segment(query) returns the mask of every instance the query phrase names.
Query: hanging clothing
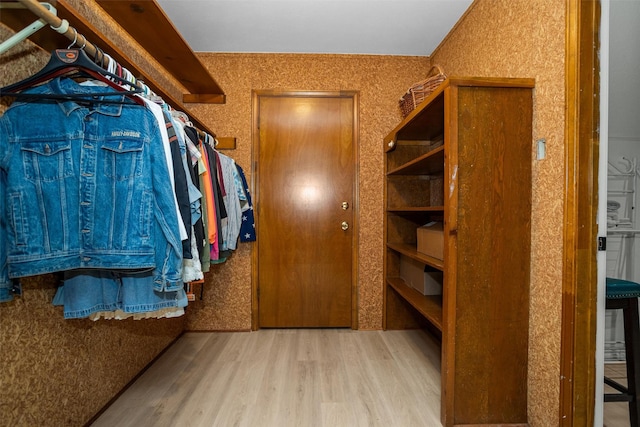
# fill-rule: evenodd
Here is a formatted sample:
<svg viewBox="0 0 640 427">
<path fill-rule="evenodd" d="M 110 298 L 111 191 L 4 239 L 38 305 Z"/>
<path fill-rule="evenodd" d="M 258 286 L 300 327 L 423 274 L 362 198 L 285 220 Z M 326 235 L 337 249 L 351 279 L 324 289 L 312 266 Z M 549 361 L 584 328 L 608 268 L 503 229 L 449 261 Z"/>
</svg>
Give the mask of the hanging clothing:
<svg viewBox="0 0 640 427">
<path fill-rule="evenodd" d="M 146 98 L 142 98 L 147 107 L 150 109 L 154 116 L 159 130 L 167 166 L 168 174 L 168 178 L 171 185 L 172 192 L 176 214 L 179 219 L 178 223 L 180 240 L 183 240 L 187 238 L 186 228 L 181 219 L 175 188 L 174 174 L 172 157 L 169 139 L 165 123 L 164 113 L 161 106 L 155 102 Z"/>
<path fill-rule="evenodd" d="M 6 228 L 4 217 L 6 211 L 5 207 L 6 191 L 6 174 L 0 169 L 0 249 L 0 303 L 10 301 L 13 299 L 12 292 L 12 282 L 9 278 L 8 272 L 6 246 L 5 238 Z"/>
<path fill-rule="evenodd" d="M 227 213 L 227 219 L 226 226 L 223 227 L 223 236 L 224 245 L 222 250 L 236 250 L 241 226 L 242 211 L 239 194 L 244 194 L 242 188 L 242 183 L 234 160 L 227 156 L 216 152 L 222 175 L 227 188 L 226 194 L 224 195 L 223 199 Z"/>
<path fill-rule="evenodd" d="M 205 145 L 201 145 L 201 153 L 203 161 L 203 167 L 205 172 L 201 174 L 202 180 L 202 184 L 204 189 L 206 204 L 206 219 L 207 241 L 211 248 L 209 256 L 210 258 L 217 259 L 218 247 L 218 240 L 220 236 L 218 224 L 216 222 L 217 215 L 214 197 L 215 197 L 215 191 L 214 187 L 215 183 L 215 170 L 212 171 L 210 167 L 210 157 Z"/>
<path fill-rule="evenodd" d="M 166 129 L 171 156 L 174 186 L 179 216 L 186 231 L 186 236 L 182 241 L 183 257 L 188 259 L 192 258 L 191 249 L 191 205 L 189 197 L 189 190 L 187 180 L 186 172 L 183 165 L 181 152 L 176 131 L 170 116 L 168 112 L 164 111 L 164 124 Z"/>
<path fill-rule="evenodd" d="M 0 303 L 12 300 L 13 279 L 52 272 L 64 272 L 64 280 L 54 296 L 54 305 L 62 305 L 65 318 L 118 319 L 180 316 L 184 314 L 191 283 L 201 283 L 211 264 L 223 262 L 236 247 L 245 212 L 252 208 L 246 182 L 232 159 L 212 149 L 213 137 L 207 134 L 201 138 L 182 113 L 174 112 L 160 99 L 141 98 L 135 91 L 120 91 L 109 82 L 86 80 L 80 83 L 68 77 L 53 77 L 48 82 L 24 90 L 0 119 Z"/>
<path fill-rule="evenodd" d="M 182 309 L 187 306 L 186 294 L 183 288 L 167 292 L 153 290 L 153 275 L 152 271 L 140 272 L 122 272 L 110 270 L 79 270 L 65 271 L 63 285 L 58 288 L 54 300 L 54 305 L 64 305 L 63 311 L 65 319 L 86 318 L 99 313 L 103 317 L 110 317 L 104 313 L 113 312 L 121 312 L 117 317 L 124 318 L 134 314 L 147 313 L 146 317 L 155 312 L 154 317 L 166 316 L 168 309 Z"/>
<path fill-rule="evenodd" d="M 198 141 L 196 129 L 185 125 L 181 127 L 185 145 L 185 160 L 191 177 L 191 181 L 195 190 L 192 198 L 194 201 L 192 206 L 193 224 L 195 240 L 195 244 L 201 263 L 200 269 L 202 270 L 202 264 L 204 247 L 206 243 L 205 236 L 204 222 L 203 218 L 206 213 L 205 197 L 201 188 L 200 166 L 202 157 L 197 144 Z M 180 119 L 176 121 L 180 124 Z"/>
<path fill-rule="evenodd" d="M 114 104 L 98 96 L 94 103 L 63 100 L 40 102 L 14 102 L 0 119 L 0 171 L 4 185 L 4 210 L 7 220 L 0 222 L 6 241 L 6 253 L 0 261 L 0 266 L 7 265 L 6 274 L 11 278 L 75 269 L 154 269 L 153 286 L 158 290 L 176 290 L 181 288 L 182 249 L 174 192 L 166 184 L 169 174 L 158 122 L 148 109 L 132 103 Z M 116 90 L 106 87 L 81 85 L 70 79 L 60 77 L 24 92 L 45 96 L 49 94 L 84 94 Z M 109 101 L 117 98 L 124 103 L 124 96 L 110 96 Z M 0 282 L 7 283 L 7 278 L 3 277 Z"/>
<path fill-rule="evenodd" d="M 254 214 L 252 202 L 249 187 L 243 170 L 236 162 L 236 166 L 241 179 L 244 196 L 240 198 L 242 206 L 242 222 L 240 232 L 240 242 L 249 242 L 256 241 L 255 224 Z"/>
</svg>

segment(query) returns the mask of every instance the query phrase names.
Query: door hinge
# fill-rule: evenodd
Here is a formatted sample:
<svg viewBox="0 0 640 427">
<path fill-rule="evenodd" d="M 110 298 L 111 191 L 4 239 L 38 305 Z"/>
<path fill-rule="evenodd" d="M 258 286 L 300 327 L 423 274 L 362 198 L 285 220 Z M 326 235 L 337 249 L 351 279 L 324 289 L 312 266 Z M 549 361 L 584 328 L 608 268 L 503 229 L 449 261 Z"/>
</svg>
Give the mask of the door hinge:
<svg viewBox="0 0 640 427">
<path fill-rule="evenodd" d="M 601 237 L 598 237 L 598 241 L 597 250 L 600 251 L 606 251 L 606 237 Z"/>
</svg>

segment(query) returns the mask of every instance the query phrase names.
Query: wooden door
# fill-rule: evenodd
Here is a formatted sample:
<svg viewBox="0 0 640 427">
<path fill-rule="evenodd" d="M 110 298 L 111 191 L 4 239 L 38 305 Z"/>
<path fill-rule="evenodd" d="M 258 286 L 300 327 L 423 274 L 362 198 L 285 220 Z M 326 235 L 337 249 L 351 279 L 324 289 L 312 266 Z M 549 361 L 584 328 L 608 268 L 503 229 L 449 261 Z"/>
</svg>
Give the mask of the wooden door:
<svg viewBox="0 0 640 427">
<path fill-rule="evenodd" d="M 258 321 L 260 327 L 352 327 L 354 247 L 355 161 L 355 93 L 277 93 L 261 92 L 254 94 L 254 134 L 258 136 L 254 143 L 254 151 L 257 155 L 255 170 L 257 185 L 257 275 Z"/>
</svg>

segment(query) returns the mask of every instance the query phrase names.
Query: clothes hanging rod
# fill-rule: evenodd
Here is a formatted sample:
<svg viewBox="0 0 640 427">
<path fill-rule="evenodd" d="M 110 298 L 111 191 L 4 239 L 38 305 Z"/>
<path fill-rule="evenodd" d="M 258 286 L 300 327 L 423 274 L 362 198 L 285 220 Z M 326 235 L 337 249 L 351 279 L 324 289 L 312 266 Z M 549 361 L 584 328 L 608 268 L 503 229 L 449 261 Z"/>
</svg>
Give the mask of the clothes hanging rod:
<svg viewBox="0 0 640 427">
<path fill-rule="evenodd" d="M 95 58 L 98 54 L 99 50 L 95 45 L 87 40 L 85 36 L 79 33 L 75 28 L 71 27 L 66 19 L 62 19 L 52 13 L 44 6 L 39 2 L 35 0 L 18 0 L 19 3 L 50 25 L 51 28 L 63 35 L 80 47 L 89 55 Z M 109 66 L 109 58 L 104 56 L 104 64 Z"/>
<path fill-rule="evenodd" d="M 1 43 L 0 44 L 0 54 L 2 54 L 37 32 L 46 25 L 46 21 L 43 19 L 37 19 L 37 20 L 28 25 Z M 0 9 L 23 9 L 26 7 L 19 3 L 0 3 Z M 55 7 L 48 3 L 41 3 L 49 12 L 55 16 L 57 16 L 57 11 Z"/>
</svg>

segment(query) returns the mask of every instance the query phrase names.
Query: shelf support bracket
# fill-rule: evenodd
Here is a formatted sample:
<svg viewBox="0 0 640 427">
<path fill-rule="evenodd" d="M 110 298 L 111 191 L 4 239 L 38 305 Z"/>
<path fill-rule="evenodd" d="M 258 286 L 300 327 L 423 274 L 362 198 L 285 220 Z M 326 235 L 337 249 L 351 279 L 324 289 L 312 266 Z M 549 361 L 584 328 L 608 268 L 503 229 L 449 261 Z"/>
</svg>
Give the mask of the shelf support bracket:
<svg viewBox="0 0 640 427">
<path fill-rule="evenodd" d="M 0 54 L 4 53 L 32 35 L 42 28 L 48 23 L 42 18 L 35 21 L 6 40 L 0 43 Z M 26 7 L 20 3 L 0 3 L 0 9 L 25 9 Z M 41 5 L 49 10 L 53 15 L 57 16 L 57 11 L 55 7 L 48 3 L 43 2 Z M 59 29 L 53 28 L 57 31 Z"/>
</svg>

